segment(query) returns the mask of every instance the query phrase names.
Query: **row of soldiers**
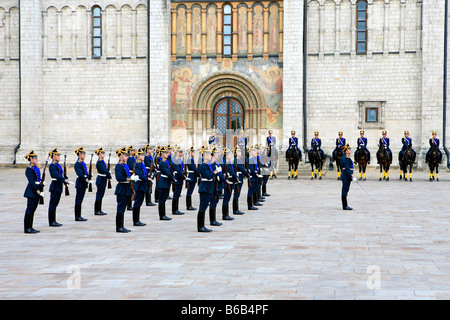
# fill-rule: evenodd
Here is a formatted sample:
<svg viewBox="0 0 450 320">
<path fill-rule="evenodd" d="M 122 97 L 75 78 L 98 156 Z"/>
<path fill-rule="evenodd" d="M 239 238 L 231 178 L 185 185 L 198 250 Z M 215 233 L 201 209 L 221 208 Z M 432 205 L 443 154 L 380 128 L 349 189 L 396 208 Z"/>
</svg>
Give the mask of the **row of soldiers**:
<svg viewBox="0 0 450 320">
<path fill-rule="evenodd" d="M 188 151 L 188 156 L 184 157 L 183 150 L 178 146 L 166 146 L 158 147 L 154 158 L 154 148 L 148 145 L 136 150 L 133 146 L 121 148 L 115 151 L 119 159 L 114 169 L 114 174 L 117 184 L 114 193 L 117 201 L 116 218 L 116 232 L 126 233 L 131 231 L 124 227 L 124 215 L 127 209 L 133 211 L 133 226 L 146 226 L 140 220 L 140 210 L 145 201 L 145 206 L 157 206 L 152 201 L 152 194 L 154 189 L 160 220 L 172 220 L 166 214 L 166 201 L 172 199 L 172 215 L 184 215 L 179 209 L 179 201 L 184 184 L 186 188 L 186 210 L 198 210 L 192 206 L 192 195 L 197 184 L 200 198 L 197 220 L 197 232 L 208 232 L 212 230 L 205 227 L 205 212 L 209 208 L 210 226 L 221 226 L 216 217 L 216 209 L 220 199 L 222 199 L 222 220 L 233 220 L 229 213 L 229 203 L 232 199 L 232 213 L 236 215 L 244 214 L 239 208 L 239 199 L 244 182 L 244 177 L 248 179 L 247 204 L 249 210 L 258 210 L 257 206 L 262 206 L 266 196 L 270 196 L 266 191 L 270 165 L 270 149 L 254 145 L 242 151 L 237 145 L 233 150 L 216 145 L 199 149 L 200 158 L 196 164 L 195 157 L 196 151 L 192 146 Z M 75 184 L 68 179 L 65 161 L 64 168 L 60 165 L 61 155 L 57 148 L 50 151 L 49 156 L 52 161 L 48 167 L 52 182 L 49 189 L 50 199 L 48 214 L 49 225 L 53 227 L 63 226 L 56 221 L 56 212 L 64 187 L 68 196 L 68 184 L 74 184 L 76 191 L 74 211 L 76 221 L 88 221 L 81 214 L 83 201 L 87 190 L 91 191 L 93 182 L 92 165 L 92 156 L 89 170 L 85 161 L 86 151 L 81 147 L 75 150 L 78 159 L 73 167 L 77 176 Z M 38 165 L 38 155 L 32 150 L 24 157 L 30 162 L 25 171 L 28 182 L 24 195 L 28 199 L 24 220 L 24 233 L 39 233 L 33 226 L 34 214 L 39 204 L 44 204 L 45 192 L 44 193 L 46 164 L 42 175 Z M 102 210 L 102 202 L 106 189 L 111 187 L 112 174 L 109 163 L 105 163 L 105 150 L 99 148 L 94 153 L 99 157 L 96 164 L 97 174 L 95 182 L 97 188 L 94 206 L 94 215 L 107 215 Z M 174 192 L 170 199 L 170 191 Z"/>
</svg>

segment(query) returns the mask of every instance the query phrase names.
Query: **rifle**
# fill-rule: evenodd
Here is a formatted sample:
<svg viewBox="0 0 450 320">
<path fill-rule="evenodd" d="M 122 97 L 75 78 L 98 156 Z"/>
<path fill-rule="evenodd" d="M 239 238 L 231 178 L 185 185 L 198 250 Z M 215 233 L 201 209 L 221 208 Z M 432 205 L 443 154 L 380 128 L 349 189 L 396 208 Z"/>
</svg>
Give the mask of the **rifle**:
<svg viewBox="0 0 450 320">
<path fill-rule="evenodd" d="M 188 176 L 187 169 L 187 163 L 185 163 L 184 166 L 184 174 L 186 179 L 184 180 L 186 181 L 185 184 L 185 188 L 188 189 L 189 187 L 189 181 L 187 180 Z"/>
<path fill-rule="evenodd" d="M 155 166 L 157 171 L 159 170 L 158 161 L 158 159 L 157 154 L 154 159 Z M 159 181 L 160 177 L 161 176 L 157 173 L 159 172 L 156 172 L 156 181 Z"/>
<path fill-rule="evenodd" d="M 90 164 L 89 166 L 88 177 L 89 183 L 88 188 L 88 192 L 92 192 L 93 191 L 92 188 L 92 183 L 90 183 L 90 181 L 92 178 L 92 162 L 93 154 L 91 154 Z"/>
<path fill-rule="evenodd" d="M 173 161 L 169 161 L 173 163 L 169 164 L 171 173 L 173 177 L 174 178 L 175 178 L 174 173 L 173 167 L 174 163 Z M 172 191 L 175 192 L 176 190 L 175 182 L 172 182 Z"/>
<path fill-rule="evenodd" d="M 257 173 L 259 177 L 261 174 L 261 160 L 260 162 L 258 156 L 256 160 L 257 162 L 258 168 L 258 172 Z M 258 179 L 259 185 L 262 185 L 262 178 L 257 177 L 259 178 Z"/>
<path fill-rule="evenodd" d="M 239 187 L 240 182 L 239 177 L 238 175 L 238 180 L 235 186 L 236 190 L 235 188 L 235 193 L 238 193 L 239 195 L 240 185 Z M 238 169 L 237 158 L 235 155 L 234 159 L 235 171 L 237 175 Z"/>
<path fill-rule="evenodd" d="M 107 166 L 108 171 L 110 171 L 110 165 L 111 151 L 111 147 L 110 149 L 109 156 Z M 111 180 L 112 179 L 108 179 L 108 183 L 107 187 L 108 189 L 112 189 Z"/>
<path fill-rule="evenodd" d="M 134 201 L 135 194 L 134 187 L 135 181 L 131 180 L 131 182 L 130 182 L 132 194 L 131 195 L 131 201 Z M 136 161 L 135 160 L 132 172 L 132 175 L 136 175 L 135 174 Z"/>
<path fill-rule="evenodd" d="M 225 182 L 227 186 L 227 193 L 231 193 L 231 188 L 229 183 L 228 182 L 228 173 L 226 160 L 225 159 L 224 168 L 225 175 L 226 180 Z"/>
<path fill-rule="evenodd" d="M 219 192 L 217 186 L 217 175 L 214 175 L 214 179 L 213 177 L 214 183 L 214 197 L 217 201 L 220 197 L 219 196 Z"/>
<path fill-rule="evenodd" d="M 248 160 L 246 156 L 245 161 L 245 168 L 248 173 L 248 163 L 249 165 Z M 252 187 L 251 180 L 251 174 L 249 179 L 248 177 L 248 188 L 251 188 Z"/>
<path fill-rule="evenodd" d="M 44 190 L 44 185 L 46 173 L 46 169 L 48 164 L 48 160 L 49 156 L 47 156 L 47 159 L 45 163 L 44 170 L 43 172 L 41 181 L 39 187 L 40 192 L 43 192 Z M 40 196 L 39 200 L 39 204 L 42 205 L 44 204 L 44 197 Z"/>
<path fill-rule="evenodd" d="M 67 173 L 66 160 L 66 153 L 64 156 L 64 167 L 63 169 L 64 179 L 68 179 Z M 70 194 L 68 186 L 68 183 L 65 182 L 64 184 L 65 186 L 65 196 L 69 196 Z"/>
</svg>

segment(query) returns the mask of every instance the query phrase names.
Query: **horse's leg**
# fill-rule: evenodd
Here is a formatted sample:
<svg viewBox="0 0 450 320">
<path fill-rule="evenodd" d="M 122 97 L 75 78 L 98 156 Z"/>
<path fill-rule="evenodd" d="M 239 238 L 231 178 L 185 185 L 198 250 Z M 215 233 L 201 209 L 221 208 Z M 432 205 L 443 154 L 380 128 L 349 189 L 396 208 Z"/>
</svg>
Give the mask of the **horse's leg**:
<svg viewBox="0 0 450 320">
<path fill-rule="evenodd" d="M 389 162 L 386 167 L 386 181 L 389 181 L 389 166 L 390 168 Z"/>
<path fill-rule="evenodd" d="M 411 162 L 409 172 L 409 179 L 411 183 L 412 180 L 412 169 L 413 165 Z"/>
<path fill-rule="evenodd" d="M 322 180 L 322 171 L 323 163 L 321 160 L 319 167 L 319 180 Z"/>
<path fill-rule="evenodd" d="M 439 174 L 439 163 L 437 163 L 436 166 L 436 181 L 439 181 L 438 172 Z"/>
<path fill-rule="evenodd" d="M 295 174 L 294 179 L 297 179 L 298 171 L 298 159 L 295 163 Z"/>
<path fill-rule="evenodd" d="M 363 167 L 363 181 L 366 181 L 366 171 L 367 163 L 364 162 Z"/>
<path fill-rule="evenodd" d="M 382 177 L 383 169 L 382 164 L 380 164 L 380 176 L 379 181 L 382 181 Z"/>
<path fill-rule="evenodd" d="M 359 171 L 359 180 L 363 179 L 362 178 L 362 167 L 361 163 L 358 163 Z"/>
<path fill-rule="evenodd" d="M 429 180 L 432 181 L 433 179 L 433 173 L 434 169 L 432 164 L 430 162 L 429 165 L 430 175 Z"/>
<path fill-rule="evenodd" d="M 312 161 L 311 163 L 311 180 L 315 179 L 314 178 L 314 165 Z"/>
</svg>

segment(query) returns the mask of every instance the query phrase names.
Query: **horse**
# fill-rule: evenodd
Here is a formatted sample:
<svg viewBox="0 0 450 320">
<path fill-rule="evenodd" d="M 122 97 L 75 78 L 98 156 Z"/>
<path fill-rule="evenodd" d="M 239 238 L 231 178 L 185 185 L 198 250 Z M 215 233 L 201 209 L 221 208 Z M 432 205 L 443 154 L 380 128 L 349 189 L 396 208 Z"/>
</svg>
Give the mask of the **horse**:
<svg viewBox="0 0 450 320">
<path fill-rule="evenodd" d="M 360 148 L 355 151 L 355 163 L 357 163 L 359 168 L 359 180 L 361 180 L 365 181 L 366 179 L 366 170 L 368 162 L 368 155 L 365 149 L 361 148 Z"/>
<path fill-rule="evenodd" d="M 438 175 L 439 169 L 439 162 L 440 164 L 439 157 L 438 149 L 437 145 L 432 145 L 431 148 L 427 161 L 429 166 L 430 172 L 430 181 L 431 181 L 435 180 L 434 171 L 436 174 L 436 181 L 439 181 Z"/>
<path fill-rule="evenodd" d="M 308 157 L 311 164 L 311 180 L 316 179 L 317 179 L 317 174 L 319 174 L 319 180 L 323 179 L 322 178 L 322 169 L 324 160 L 317 146 L 315 144 L 308 154 Z"/>
<path fill-rule="evenodd" d="M 340 165 L 342 156 L 343 156 L 343 152 L 342 148 L 338 147 L 333 155 L 332 161 L 335 161 L 337 165 L 336 165 L 338 176 L 337 180 L 339 180 L 341 175 L 341 169 Z"/>
<path fill-rule="evenodd" d="M 412 149 L 412 145 L 410 144 L 405 151 L 403 155 L 403 158 L 399 160 L 400 168 L 400 181 L 402 178 L 406 181 L 407 181 L 407 177 L 408 165 L 409 167 L 409 180 L 412 181 L 412 179 L 411 174 L 413 165 L 415 161 L 415 155 Z M 403 171 L 403 175 L 402 177 L 402 173 Z"/>
<path fill-rule="evenodd" d="M 299 161 L 301 160 L 301 151 L 298 150 L 294 147 L 290 146 L 286 151 L 286 161 L 288 161 L 289 165 L 289 174 L 288 178 L 290 181 L 291 177 L 291 173 L 294 179 L 297 179 L 297 173 Z"/>
<path fill-rule="evenodd" d="M 377 153 L 377 159 L 380 166 L 380 177 L 379 181 L 380 181 L 384 180 L 389 181 L 389 169 L 392 158 L 384 144 L 379 144 L 379 149 Z"/>
</svg>

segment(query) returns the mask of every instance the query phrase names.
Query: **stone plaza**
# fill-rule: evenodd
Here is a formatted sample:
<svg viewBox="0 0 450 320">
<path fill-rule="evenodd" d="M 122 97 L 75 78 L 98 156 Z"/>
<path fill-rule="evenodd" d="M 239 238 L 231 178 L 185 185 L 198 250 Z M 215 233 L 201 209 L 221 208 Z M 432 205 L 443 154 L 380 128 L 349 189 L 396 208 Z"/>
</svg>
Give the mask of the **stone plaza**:
<svg viewBox="0 0 450 320">
<path fill-rule="evenodd" d="M 340 200 L 341 182 L 336 180 L 336 171 L 325 171 L 323 180 L 311 180 L 306 171 L 296 180 L 288 181 L 285 175 L 269 181 L 266 201 L 258 211 L 246 211 L 245 197 L 241 196 L 240 205 L 245 214 L 230 221 L 218 220 L 224 224 L 207 234 L 196 232 L 196 211 L 185 211 L 183 189 L 180 210 L 186 214 L 172 217 L 169 204 L 166 211 L 173 221 L 158 221 L 157 207 L 142 207 L 140 220 L 148 225 L 133 228 L 130 211 L 126 214 L 124 226 L 132 230 L 127 234 L 115 233 L 115 205 L 114 187 L 106 193 L 103 206 L 106 216 L 93 216 L 95 192 L 86 194 L 81 215 L 89 220 L 75 223 L 73 209 L 75 190 L 71 187 L 69 196 L 61 198 L 56 220 L 64 225 L 58 228 L 48 227 L 47 216 L 49 194 L 36 211 L 34 225 L 40 234 L 23 234 L 23 219 L 26 202 L 22 195 L 26 185 L 24 168 L 4 168 L 0 169 L 0 202 L 2 209 L 0 220 L 1 241 L 0 246 L 0 299 L 43 300 L 49 299 L 72 300 L 127 300 L 136 299 L 159 300 L 211 300 L 390 299 L 450 299 L 450 245 L 448 197 L 450 176 L 443 168 L 438 181 L 430 182 L 428 172 L 413 172 L 413 182 L 398 181 L 398 170 L 391 169 L 390 181 L 378 181 L 379 173 L 373 169 L 368 172 L 367 181 L 352 183 L 348 200 L 354 211 L 342 211 Z M 198 208 L 198 192 L 194 192 L 193 205 Z M 248 188 L 244 185 L 243 196 Z"/>
</svg>

